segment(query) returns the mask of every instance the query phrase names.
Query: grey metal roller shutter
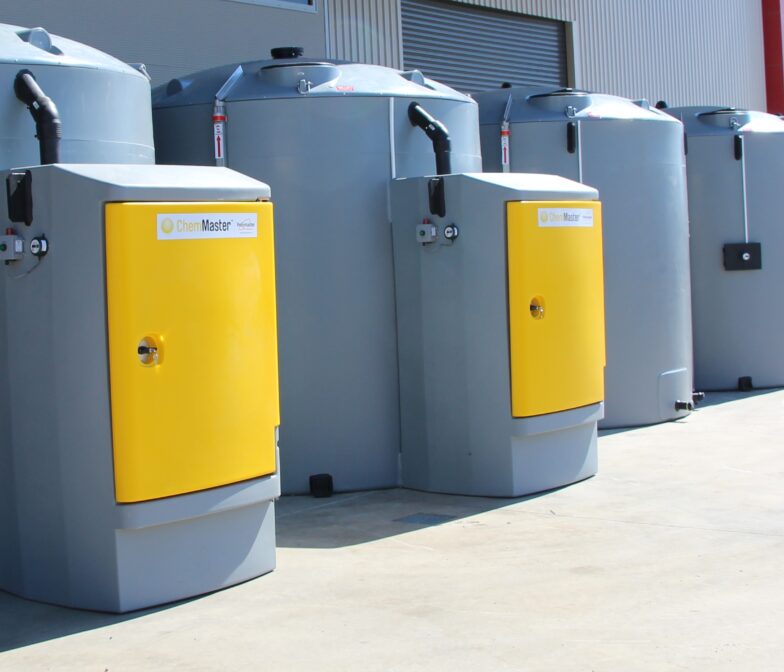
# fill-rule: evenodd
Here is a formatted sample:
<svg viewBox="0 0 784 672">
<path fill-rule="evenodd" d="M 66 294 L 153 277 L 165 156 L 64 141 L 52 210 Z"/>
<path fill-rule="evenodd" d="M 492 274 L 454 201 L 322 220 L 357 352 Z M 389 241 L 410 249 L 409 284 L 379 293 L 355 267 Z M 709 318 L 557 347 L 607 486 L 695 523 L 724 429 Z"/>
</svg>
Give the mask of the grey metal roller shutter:
<svg viewBox="0 0 784 672">
<path fill-rule="evenodd" d="M 565 30 L 563 22 L 530 17 L 512 13 L 471 7 L 466 5 L 430 0 L 401 0 L 402 37 L 404 65 L 405 69 L 419 69 L 427 76 L 464 92 L 475 92 L 499 87 L 503 81 L 515 85 L 567 85 Z"/>
</svg>

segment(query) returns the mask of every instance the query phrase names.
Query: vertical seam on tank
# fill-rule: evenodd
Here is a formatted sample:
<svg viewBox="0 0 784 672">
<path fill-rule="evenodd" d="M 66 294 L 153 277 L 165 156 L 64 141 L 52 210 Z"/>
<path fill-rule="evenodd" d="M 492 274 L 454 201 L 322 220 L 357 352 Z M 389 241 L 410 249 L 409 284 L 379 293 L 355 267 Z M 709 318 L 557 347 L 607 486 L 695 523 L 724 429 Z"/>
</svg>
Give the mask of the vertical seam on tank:
<svg viewBox="0 0 784 672">
<path fill-rule="evenodd" d="M 742 144 L 741 157 L 742 190 L 743 210 L 743 222 L 745 243 L 749 244 L 748 204 L 747 206 L 747 187 L 746 164 L 746 151 L 745 142 L 743 136 L 740 136 Z"/>
<path fill-rule="evenodd" d="M 581 122 L 577 120 L 576 124 L 577 134 L 577 151 L 578 173 L 578 182 L 583 183 L 583 174 L 582 153 L 581 130 Z"/>
<path fill-rule="evenodd" d="M 396 382 L 397 410 L 398 445 L 396 471 L 396 481 L 399 488 L 403 483 L 402 474 L 402 447 L 403 443 L 402 410 L 402 395 L 400 375 L 400 349 L 398 325 L 397 275 L 396 261 L 394 251 L 394 225 L 391 213 L 391 180 L 387 183 L 388 230 L 392 252 L 392 276 L 394 328 L 394 341 L 396 372 L 395 378 Z"/>
<path fill-rule="evenodd" d="M 402 407 L 400 373 L 400 361 L 398 331 L 397 286 L 397 274 L 394 250 L 394 239 L 392 211 L 392 197 L 391 190 L 392 180 L 396 179 L 395 143 L 394 128 L 394 116 L 395 98 L 390 96 L 388 106 L 389 124 L 390 178 L 387 182 L 387 206 L 388 232 L 392 254 L 392 276 L 394 328 L 394 338 L 397 391 L 398 458 L 396 467 L 397 477 L 396 481 L 398 486 L 402 486 Z"/>
<path fill-rule="evenodd" d="M 395 141 L 394 138 L 394 97 L 390 97 L 388 106 L 389 122 L 389 142 L 390 164 L 390 180 L 387 181 L 387 216 L 391 227 L 392 217 L 392 212 L 391 193 L 390 188 L 392 180 L 396 179 Z"/>
<path fill-rule="evenodd" d="M 397 177 L 396 172 L 395 145 L 394 122 L 394 111 L 395 99 L 392 95 L 389 99 L 389 131 L 390 153 L 390 158 L 391 178 L 394 179 Z"/>
</svg>

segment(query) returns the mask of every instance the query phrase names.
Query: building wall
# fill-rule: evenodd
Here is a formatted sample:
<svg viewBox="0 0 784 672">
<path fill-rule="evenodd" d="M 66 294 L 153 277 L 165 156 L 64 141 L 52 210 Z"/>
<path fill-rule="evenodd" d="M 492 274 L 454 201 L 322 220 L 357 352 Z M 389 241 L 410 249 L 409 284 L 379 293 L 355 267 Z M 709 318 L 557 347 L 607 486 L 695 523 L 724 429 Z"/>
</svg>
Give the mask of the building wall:
<svg viewBox="0 0 784 672">
<path fill-rule="evenodd" d="M 399 0 L 318 0 L 315 13 L 223 0 L 23 0 L 0 0 L 0 21 L 28 26 L 41 25 L 51 31 L 93 46 L 128 62 L 145 62 L 155 85 L 191 71 L 224 63 L 265 57 L 272 46 L 299 45 L 309 54 L 402 67 Z M 573 62 L 573 83 L 584 88 L 635 98 L 664 99 L 672 105 L 713 104 L 766 109 L 761 0 L 457 0 L 464 3 L 571 22 L 576 47 Z"/>
<path fill-rule="evenodd" d="M 764 110 L 766 105 L 761 0 L 547 0 L 454 0 L 458 2 L 571 22 L 576 46 L 573 67 L 575 84 L 584 88 L 633 98 L 664 99 L 671 105 L 707 104 L 728 105 Z M 329 0 L 331 32 L 330 56 L 402 67 L 398 0 Z M 383 24 L 378 18 L 383 13 Z"/>
<path fill-rule="evenodd" d="M 144 62 L 156 86 L 174 77 L 221 64 L 268 57 L 270 48 L 277 46 L 303 46 L 310 55 L 326 54 L 325 19 L 322 6 L 311 12 L 224 0 L 0 0 L 0 22 L 30 27 L 41 26 L 51 32 L 92 46 L 127 62 Z"/>
</svg>

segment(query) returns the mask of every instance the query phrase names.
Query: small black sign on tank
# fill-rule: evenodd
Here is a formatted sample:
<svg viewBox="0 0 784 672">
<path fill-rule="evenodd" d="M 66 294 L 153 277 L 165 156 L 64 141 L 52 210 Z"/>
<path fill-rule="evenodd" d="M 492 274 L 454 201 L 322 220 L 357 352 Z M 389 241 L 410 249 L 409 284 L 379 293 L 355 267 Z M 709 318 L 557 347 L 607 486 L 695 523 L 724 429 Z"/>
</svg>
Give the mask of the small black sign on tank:
<svg viewBox="0 0 784 672">
<path fill-rule="evenodd" d="M 758 270 L 762 268 L 761 255 L 761 243 L 739 243 L 737 244 L 725 244 L 723 248 L 723 261 L 725 270 L 729 271 L 752 270 Z"/>
</svg>

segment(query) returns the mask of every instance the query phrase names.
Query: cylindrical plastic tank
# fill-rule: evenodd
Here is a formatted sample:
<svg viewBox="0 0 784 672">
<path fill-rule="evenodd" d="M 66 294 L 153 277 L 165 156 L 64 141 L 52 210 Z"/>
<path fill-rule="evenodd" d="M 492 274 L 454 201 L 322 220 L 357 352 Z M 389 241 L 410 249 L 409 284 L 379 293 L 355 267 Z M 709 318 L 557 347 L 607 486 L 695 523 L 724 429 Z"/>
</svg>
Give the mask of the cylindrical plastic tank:
<svg viewBox="0 0 784 672">
<path fill-rule="evenodd" d="M 474 95 L 480 107 L 482 151 L 485 170 L 557 174 L 597 188 L 603 208 L 606 326 L 605 417 L 599 426 L 607 428 L 650 424 L 682 417 L 691 409 L 693 389 L 688 226 L 682 126 L 657 109 L 614 96 L 569 90 L 506 88 Z"/>
<path fill-rule="evenodd" d="M 0 136 L 0 168 L 29 166 L 41 163 L 35 123 L 26 105 L 14 93 L 14 82 L 19 72 L 25 70 L 31 73 L 42 90 L 56 105 L 61 122 L 60 163 L 117 163 L 154 164 L 154 151 L 150 105 L 150 85 L 147 77 L 132 67 L 104 53 L 84 45 L 49 33 L 42 28 L 27 28 L 0 23 L 0 114 L 3 120 L 3 132 Z"/>
<path fill-rule="evenodd" d="M 400 437 L 394 285 L 388 191 L 391 178 L 435 174 L 434 143 L 409 120 L 409 106 L 415 101 L 449 128 L 452 172 L 481 171 L 477 104 L 468 97 L 423 77 L 418 71 L 404 72 L 378 66 L 301 59 L 293 49 L 276 52 L 284 58 L 224 66 L 176 79 L 153 91 L 155 139 L 159 163 L 222 164 L 268 182 L 276 196 L 276 240 L 281 398 L 280 450 L 282 487 L 285 493 L 308 492 L 312 475 L 330 474 L 335 491 L 397 486 L 399 482 Z"/>
<path fill-rule="evenodd" d="M 784 386 L 784 350 L 781 343 L 784 330 L 784 230 L 780 217 L 784 169 L 784 121 L 773 114 L 716 107 L 684 107 L 665 110 L 684 123 L 687 142 L 687 165 L 691 244 L 692 297 L 694 332 L 695 382 L 698 388 L 710 390 Z"/>
</svg>

